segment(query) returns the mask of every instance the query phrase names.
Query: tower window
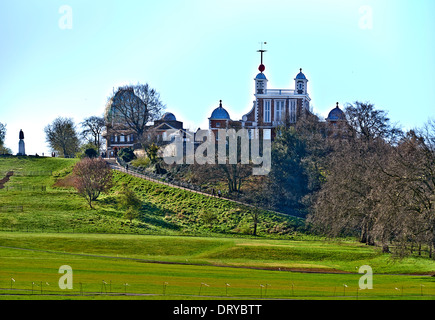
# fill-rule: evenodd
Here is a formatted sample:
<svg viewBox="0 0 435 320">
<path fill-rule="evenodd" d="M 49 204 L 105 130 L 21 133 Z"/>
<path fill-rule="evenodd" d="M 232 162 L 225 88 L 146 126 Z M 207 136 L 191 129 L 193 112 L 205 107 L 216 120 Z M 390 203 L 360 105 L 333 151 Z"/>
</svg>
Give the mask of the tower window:
<svg viewBox="0 0 435 320">
<path fill-rule="evenodd" d="M 290 105 L 290 122 L 294 123 L 295 121 L 296 123 L 296 102 L 295 100 L 291 100 Z"/>
<path fill-rule="evenodd" d="M 284 105 L 285 101 L 281 100 L 276 100 L 275 103 L 275 121 L 282 121 L 284 117 Z"/>
<path fill-rule="evenodd" d="M 264 107 L 263 118 L 264 122 L 271 122 L 271 101 L 269 100 L 264 100 Z"/>
</svg>

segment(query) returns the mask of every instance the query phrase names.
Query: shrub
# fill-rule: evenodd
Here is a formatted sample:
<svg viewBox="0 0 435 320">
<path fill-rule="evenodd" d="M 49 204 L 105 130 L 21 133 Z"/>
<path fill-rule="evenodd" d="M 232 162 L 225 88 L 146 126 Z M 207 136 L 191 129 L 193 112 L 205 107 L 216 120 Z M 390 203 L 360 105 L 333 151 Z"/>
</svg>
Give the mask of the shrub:
<svg viewBox="0 0 435 320">
<path fill-rule="evenodd" d="M 89 158 L 96 158 L 98 156 L 98 152 L 93 148 L 90 148 L 86 149 L 84 153 L 85 153 L 85 155 Z"/>
<path fill-rule="evenodd" d="M 134 167 L 143 168 L 145 168 L 149 166 L 151 162 L 149 158 L 147 157 L 139 157 L 139 158 L 132 160 L 131 163 Z"/>
<path fill-rule="evenodd" d="M 136 209 L 136 210 L 140 208 L 142 204 L 142 201 L 134 191 L 130 189 L 126 183 L 124 183 L 123 182 L 121 191 L 119 192 L 120 196 L 118 203 L 122 206 L 126 208 Z"/>
<path fill-rule="evenodd" d="M 136 158 L 135 153 L 134 155 L 134 150 L 131 148 L 124 148 L 119 151 L 118 156 L 119 157 L 124 161 L 127 162 L 129 162 Z"/>
</svg>

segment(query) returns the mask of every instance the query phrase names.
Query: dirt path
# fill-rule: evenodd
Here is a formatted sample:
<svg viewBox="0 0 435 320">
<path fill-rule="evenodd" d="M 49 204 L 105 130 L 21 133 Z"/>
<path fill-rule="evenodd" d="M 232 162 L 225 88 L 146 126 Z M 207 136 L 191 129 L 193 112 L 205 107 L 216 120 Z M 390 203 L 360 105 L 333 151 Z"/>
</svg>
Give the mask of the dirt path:
<svg viewBox="0 0 435 320">
<path fill-rule="evenodd" d="M 0 189 L 3 189 L 5 184 L 9 181 L 10 177 L 13 176 L 14 172 L 12 171 L 8 171 L 10 172 L 7 172 L 6 176 L 0 180 Z"/>
</svg>

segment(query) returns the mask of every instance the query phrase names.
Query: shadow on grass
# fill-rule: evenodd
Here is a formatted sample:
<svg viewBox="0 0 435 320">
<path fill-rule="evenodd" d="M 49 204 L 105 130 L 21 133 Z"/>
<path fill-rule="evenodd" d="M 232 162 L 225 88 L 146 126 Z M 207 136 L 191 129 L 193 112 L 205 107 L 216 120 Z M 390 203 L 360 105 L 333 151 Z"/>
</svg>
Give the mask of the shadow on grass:
<svg viewBox="0 0 435 320">
<path fill-rule="evenodd" d="M 164 229 L 175 230 L 181 230 L 180 226 L 170 222 L 164 221 L 163 218 L 168 214 L 174 214 L 174 212 L 162 209 L 148 202 L 144 202 L 140 208 L 138 216 L 135 220 L 160 228 Z M 126 208 L 119 206 L 116 196 L 109 195 L 96 201 L 101 205 L 97 210 L 98 214 L 120 218 L 124 218 L 124 213 Z"/>
</svg>

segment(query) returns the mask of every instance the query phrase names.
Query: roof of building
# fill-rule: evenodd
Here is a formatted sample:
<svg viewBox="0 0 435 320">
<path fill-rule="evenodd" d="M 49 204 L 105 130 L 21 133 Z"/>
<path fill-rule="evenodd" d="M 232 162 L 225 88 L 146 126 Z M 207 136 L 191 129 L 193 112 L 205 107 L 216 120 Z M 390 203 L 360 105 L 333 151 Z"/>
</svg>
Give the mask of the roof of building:
<svg viewBox="0 0 435 320">
<path fill-rule="evenodd" d="M 267 80 L 266 76 L 262 73 L 258 73 L 255 79 L 263 79 Z"/>
<path fill-rule="evenodd" d="M 162 116 L 161 120 L 164 121 L 176 121 L 176 118 L 174 114 L 169 112 L 167 112 Z"/>
<path fill-rule="evenodd" d="M 230 120 L 230 118 L 229 114 L 222 106 L 222 100 L 220 100 L 220 104 L 218 108 L 214 109 L 214 110 L 211 115 L 210 119 L 217 120 Z"/>
<path fill-rule="evenodd" d="M 345 120 L 346 118 L 344 113 L 339 107 L 337 101 L 337 104 L 335 108 L 330 111 L 326 120 L 330 121 Z"/>
<path fill-rule="evenodd" d="M 301 67 L 300 72 L 301 73 L 297 74 L 296 79 L 306 79 L 306 76 L 302 73 L 302 69 Z"/>
</svg>

